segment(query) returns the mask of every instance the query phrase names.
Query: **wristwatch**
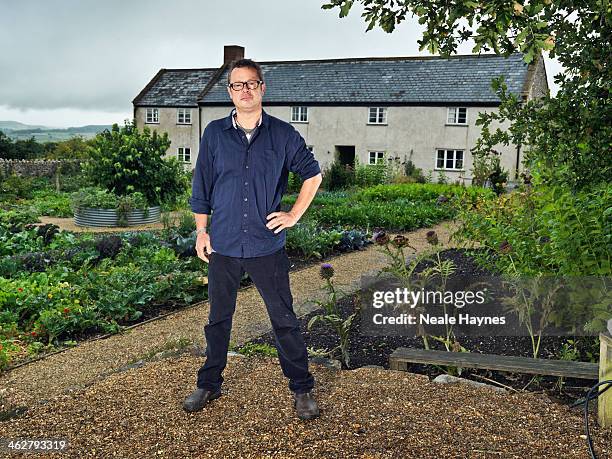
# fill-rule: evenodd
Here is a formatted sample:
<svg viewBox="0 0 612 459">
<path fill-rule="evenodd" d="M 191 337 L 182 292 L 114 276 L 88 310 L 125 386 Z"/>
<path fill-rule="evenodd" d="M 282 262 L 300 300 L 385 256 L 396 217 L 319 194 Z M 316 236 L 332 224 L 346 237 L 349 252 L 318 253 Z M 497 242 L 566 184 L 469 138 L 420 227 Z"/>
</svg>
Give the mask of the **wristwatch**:
<svg viewBox="0 0 612 459">
<path fill-rule="evenodd" d="M 206 233 L 206 228 L 203 228 L 196 230 L 196 234 L 205 233 Z"/>
</svg>

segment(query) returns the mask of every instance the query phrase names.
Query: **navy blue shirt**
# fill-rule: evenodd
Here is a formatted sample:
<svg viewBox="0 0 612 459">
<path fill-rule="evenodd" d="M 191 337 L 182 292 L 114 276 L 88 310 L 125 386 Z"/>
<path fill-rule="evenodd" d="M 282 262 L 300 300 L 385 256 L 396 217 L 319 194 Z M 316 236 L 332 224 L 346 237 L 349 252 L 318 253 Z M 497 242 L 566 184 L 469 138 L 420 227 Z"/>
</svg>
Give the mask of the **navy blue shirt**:
<svg viewBox="0 0 612 459">
<path fill-rule="evenodd" d="M 192 211 L 199 214 L 210 214 L 210 234 L 212 250 L 227 256 L 246 258 L 268 255 L 284 247 L 286 239 L 285 228 L 276 234 L 266 227 L 268 214 L 281 210 L 281 199 L 287 188 L 289 171 L 297 173 L 304 181 L 320 173 L 320 167 L 298 131 L 290 124 L 262 111 L 261 124 L 252 132 L 250 143 L 243 131 L 234 127 L 231 114 L 227 117 L 210 122 L 206 127 L 201 140 L 192 183 L 192 195 L 189 201 Z"/>
</svg>

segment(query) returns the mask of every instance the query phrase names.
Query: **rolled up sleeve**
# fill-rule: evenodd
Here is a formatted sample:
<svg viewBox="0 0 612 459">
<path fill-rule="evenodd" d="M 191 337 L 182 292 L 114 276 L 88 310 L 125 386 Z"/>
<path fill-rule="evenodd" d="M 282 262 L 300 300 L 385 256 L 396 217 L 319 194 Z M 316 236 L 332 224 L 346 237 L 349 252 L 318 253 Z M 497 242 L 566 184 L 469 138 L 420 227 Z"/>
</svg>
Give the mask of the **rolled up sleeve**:
<svg viewBox="0 0 612 459">
<path fill-rule="evenodd" d="M 294 127 L 292 132 L 289 136 L 286 149 L 287 161 L 287 166 L 288 170 L 299 175 L 304 181 L 319 174 L 321 171 L 319 164 L 316 160 L 313 153 L 307 148 L 304 139 Z"/>
<path fill-rule="evenodd" d="M 192 196 L 188 201 L 194 213 L 203 214 L 211 214 L 211 199 L 213 187 L 213 169 L 212 158 L 209 146 L 209 130 L 206 128 L 201 140 L 192 183 Z"/>
</svg>

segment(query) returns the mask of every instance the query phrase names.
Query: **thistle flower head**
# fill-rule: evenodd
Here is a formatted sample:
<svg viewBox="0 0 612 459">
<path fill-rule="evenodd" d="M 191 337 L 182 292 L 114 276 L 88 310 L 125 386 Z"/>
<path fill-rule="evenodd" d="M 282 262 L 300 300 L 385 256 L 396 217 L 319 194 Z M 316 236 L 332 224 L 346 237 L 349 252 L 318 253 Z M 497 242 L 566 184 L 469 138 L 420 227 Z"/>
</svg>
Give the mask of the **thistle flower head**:
<svg viewBox="0 0 612 459">
<path fill-rule="evenodd" d="M 449 201 L 449 198 L 444 195 L 439 195 L 439 197 L 437 199 L 437 204 L 441 204 L 445 203 Z"/>
<path fill-rule="evenodd" d="M 320 277 L 323 279 L 330 279 L 333 277 L 334 273 L 334 269 L 331 264 L 327 263 L 325 263 L 321 265 L 320 270 Z"/>
<path fill-rule="evenodd" d="M 400 234 L 399 234 L 395 236 L 391 242 L 394 246 L 400 248 L 405 247 L 409 245 L 409 243 L 408 239 L 404 236 Z"/>
<path fill-rule="evenodd" d="M 373 242 L 379 245 L 385 245 L 389 242 L 390 238 L 389 237 L 383 230 L 374 233 L 372 238 Z"/>
<path fill-rule="evenodd" d="M 512 247 L 510 243 L 506 240 L 499 245 L 499 251 L 504 254 L 508 254 L 508 253 L 512 252 Z"/>
<path fill-rule="evenodd" d="M 439 242 L 439 240 L 436 232 L 432 230 L 431 230 L 426 233 L 426 238 L 428 243 L 432 245 L 437 245 Z"/>
</svg>

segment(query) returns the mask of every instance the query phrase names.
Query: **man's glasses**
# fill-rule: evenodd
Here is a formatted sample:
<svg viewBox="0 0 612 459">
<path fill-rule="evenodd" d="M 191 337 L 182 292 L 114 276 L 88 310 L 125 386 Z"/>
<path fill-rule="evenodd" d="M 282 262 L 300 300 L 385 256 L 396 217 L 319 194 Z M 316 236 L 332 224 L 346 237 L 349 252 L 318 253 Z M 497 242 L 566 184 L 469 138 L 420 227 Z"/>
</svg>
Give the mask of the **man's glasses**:
<svg viewBox="0 0 612 459">
<path fill-rule="evenodd" d="M 253 90 L 258 88 L 261 83 L 263 83 L 263 81 L 259 80 L 248 80 L 250 81 L 229 83 L 228 85 L 232 90 L 237 91 L 241 91 L 244 87 L 245 84 L 249 90 Z"/>
</svg>

